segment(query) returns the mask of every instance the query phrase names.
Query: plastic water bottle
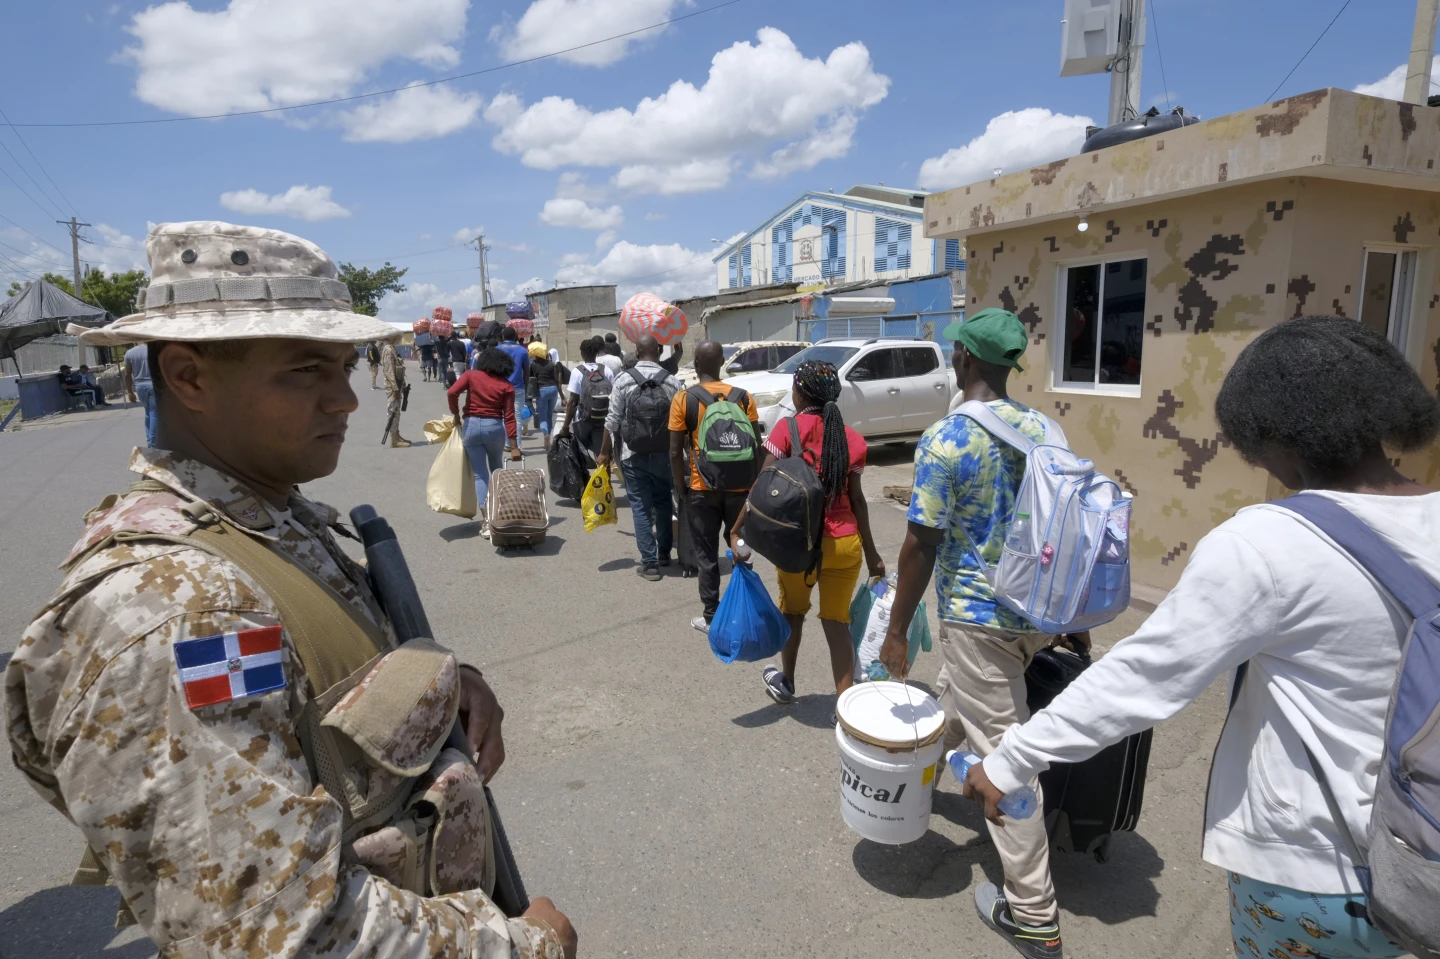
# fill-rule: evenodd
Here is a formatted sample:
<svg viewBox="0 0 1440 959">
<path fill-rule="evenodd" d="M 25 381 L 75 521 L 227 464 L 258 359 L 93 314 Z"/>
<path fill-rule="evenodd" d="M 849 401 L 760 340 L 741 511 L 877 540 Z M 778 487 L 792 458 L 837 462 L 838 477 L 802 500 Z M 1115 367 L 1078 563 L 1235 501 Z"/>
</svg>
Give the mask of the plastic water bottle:
<svg viewBox="0 0 1440 959">
<path fill-rule="evenodd" d="M 733 560 L 737 562 L 748 564 L 751 560 L 752 556 L 752 552 L 745 542 L 743 538 L 736 541 L 733 553 Z"/>
<path fill-rule="evenodd" d="M 1032 524 L 1030 514 L 1017 512 L 1012 520 L 1010 529 L 1007 536 L 1005 545 L 1012 550 L 1024 553 L 1029 553 L 1029 537 Z"/>
<path fill-rule="evenodd" d="M 1025 819 L 1033 815 L 1037 806 L 1037 798 L 1033 790 L 1027 785 L 1023 785 L 1018 789 L 1005 795 L 998 804 L 1000 811 L 1014 819 Z M 981 757 L 970 751 L 951 750 L 947 755 L 946 759 L 957 782 L 963 785 L 969 769 L 981 762 Z"/>
</svg>

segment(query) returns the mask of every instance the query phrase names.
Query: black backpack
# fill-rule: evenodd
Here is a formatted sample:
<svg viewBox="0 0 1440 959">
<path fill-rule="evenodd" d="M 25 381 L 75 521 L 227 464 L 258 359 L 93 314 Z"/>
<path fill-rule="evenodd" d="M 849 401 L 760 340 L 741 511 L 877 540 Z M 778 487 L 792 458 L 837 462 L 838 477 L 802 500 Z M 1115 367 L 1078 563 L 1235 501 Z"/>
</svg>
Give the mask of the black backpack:
<svg viewBox="0 0 1440 959">
<path fill-rule="evenodd" d="M 635 389 L 628 399 L 625 415 L 620 425 L 620 433 L 625 444 L 632 452 L 651 453 L 669 451 L 669 416 L 672 396 L 664 387 L 669 375 L 663 368 L 648 378 L 637 368 L 632 367 L 627 371 L 635 384 Z"/>
<path fill-rule="evenodd" d="M 603 424 L 607 416 L 612 388 L 612 384 L 606 373 L 604 365 L 597 363 L 590 369 L 581 368 L 582 377 L 579 400 L 579 412 L 582 418 L 596 424 Z"/>
<path fill-rule="evenodd" d="M 367 347 L 366 353 L 368 363 L 378 365 L 381 359 L 380 350 L 378 346 L 372 341 Z"/>
<path fill-rule="evenodd" d="M 777 460 L 760 472 L 748 496 L 749 511 L 744 523 L 744 539 L 754 551 L 768 560 L 779 570 L 792 573 L 808 573 L 819 566 L 826 495 L 821 480 L 804 456 L 799 431 L 792 416 L 787 422 L 790 434 L 790 448 L 787 457 Z"/>
</svg>

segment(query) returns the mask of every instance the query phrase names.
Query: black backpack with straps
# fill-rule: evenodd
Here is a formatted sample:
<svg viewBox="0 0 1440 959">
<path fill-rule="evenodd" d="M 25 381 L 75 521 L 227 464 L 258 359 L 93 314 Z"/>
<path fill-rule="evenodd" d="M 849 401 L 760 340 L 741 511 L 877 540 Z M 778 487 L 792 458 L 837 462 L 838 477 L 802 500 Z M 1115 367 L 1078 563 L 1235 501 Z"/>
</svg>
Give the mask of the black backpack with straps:
<svg viewBox="0 0 1440 959">
<path fill-rule="evenodd" d="M 636 366 L 626 370 L 636 387 L 627 399 L 624 416 L 620 424 L 620 434 L 625 444 L 632 452 L 651 453 L 669 451 L 669 417 L 672 394 L 666 390 L 665 383 L 670 374 L 663 368 L 647 378 Z"/>
<path fill-rule="evenodd" d="M 820 478 L 805 456 L 795 419 L 791 416 L 787 421 L 790 437 L 789 455 L 776 460 L 760 472 L 748 496 L 748 514 L 743 527 L 745 540 L 754 550 L 782 571 L 793 573 L 810 573 L 820 562 L 826 494 Z"/>
</svg>

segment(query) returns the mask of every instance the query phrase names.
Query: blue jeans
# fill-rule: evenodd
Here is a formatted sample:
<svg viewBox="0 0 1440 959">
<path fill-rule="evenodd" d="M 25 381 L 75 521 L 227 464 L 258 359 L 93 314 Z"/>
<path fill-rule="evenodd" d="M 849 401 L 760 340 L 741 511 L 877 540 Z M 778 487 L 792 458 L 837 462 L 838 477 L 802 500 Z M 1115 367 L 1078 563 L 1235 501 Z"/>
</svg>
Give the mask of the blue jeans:
<svg viewBox="0 0 1440 959">
<path fill-rule="evenodd" d="M 135 394 L 145 410 L 145 429 L 147 446 L 152 448 L 156 446 L 156 433 L 158 416 L 157 405 L 152 381 L 134 383 Z"/>
<path fill-rule="evenodd" d="M 628 459 L 621 460 L 634 524 L 635 537 L 641 556 L 643 566 L 652 566 L 658 563 L 658 553 L 669 554 L 673 547 L 672 510 L 673 483 L 668 453 L 635 453 Z"/>
<path fill-rule="evenodd" d="M 540 387 L 536 412 L 540 429 L 544 435 L 549 435 L 554 421 L 554 415 L 559 394 L 559 387 L 554 385 Z"/>
<path fill-rule="evenodd" d="M 491 472 L 500 468 L 507 437 L 504 421 L 496 418 L 469 417 L 463 421 L 462 442 L 473 471 L 478 508 L 482 511 L 486 509 L 489 480 Z"/>
</svg>

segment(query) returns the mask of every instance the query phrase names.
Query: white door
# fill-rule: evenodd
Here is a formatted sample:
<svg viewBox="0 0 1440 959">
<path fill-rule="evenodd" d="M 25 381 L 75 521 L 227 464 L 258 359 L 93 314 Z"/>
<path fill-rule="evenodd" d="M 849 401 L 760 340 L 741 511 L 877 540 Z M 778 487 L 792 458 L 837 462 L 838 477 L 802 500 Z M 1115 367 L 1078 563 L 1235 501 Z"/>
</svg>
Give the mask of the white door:
<svg viewBox="0 0 1440 959">
<path fill-rule="evenodd" d="M 902 349 L 902 365 L 903 427 L 908 432 L 921 433 L 947 414 L 950 395 L 949 383 L 952 372 L 941 363 L 938 351 L 931 346 L 908 346 Z"/>
<path fill-rule="evenodd" d="M 846 373 L 840 403 L 847 424 L 867 438 L 904 432 L 903 419 L 904 398 L 901 348 L 880 347 L 862 355 Z"/>
</svg>

